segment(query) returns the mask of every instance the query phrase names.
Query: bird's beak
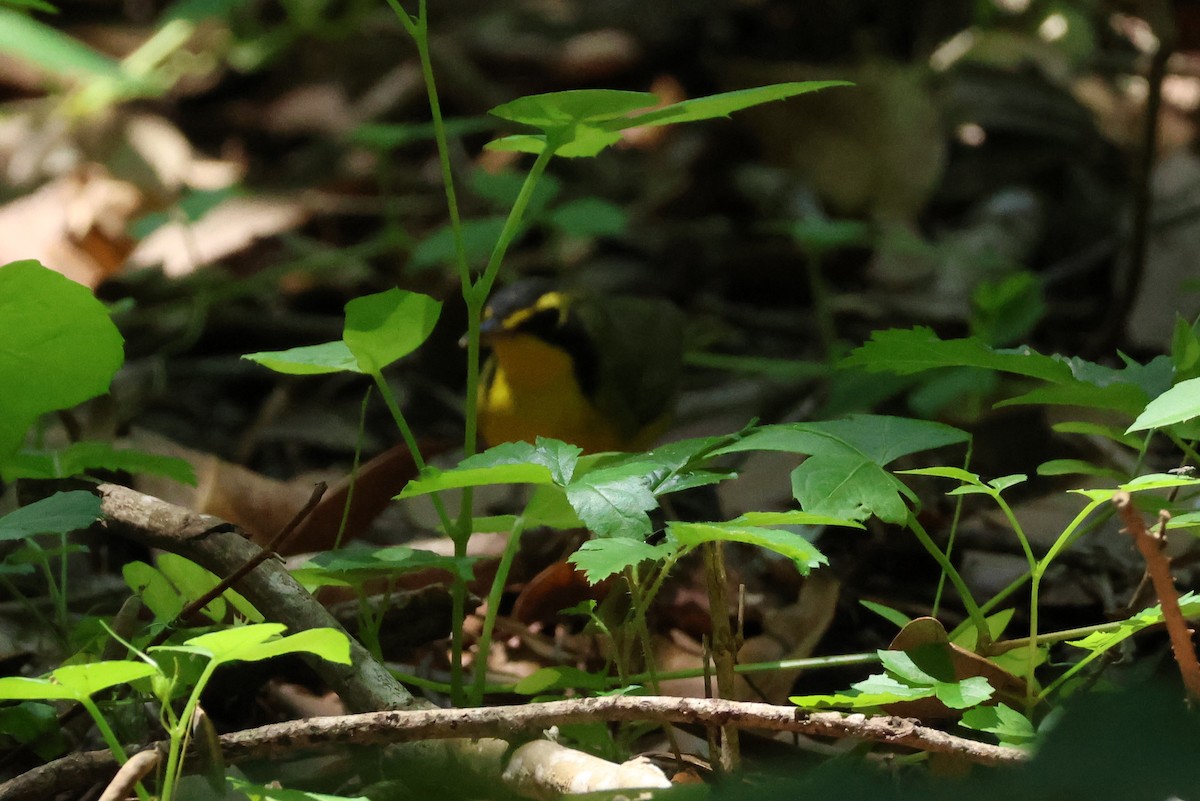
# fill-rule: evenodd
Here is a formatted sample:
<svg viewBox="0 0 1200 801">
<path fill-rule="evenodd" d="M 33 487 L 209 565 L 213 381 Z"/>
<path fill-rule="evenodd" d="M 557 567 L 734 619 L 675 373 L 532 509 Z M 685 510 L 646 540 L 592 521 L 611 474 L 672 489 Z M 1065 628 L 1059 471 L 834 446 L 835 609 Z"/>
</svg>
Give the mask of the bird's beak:
<svg viewBox="0 0 1200 801">
<path fill-rule="evenodd" d="M 480 324 L 480 333 L 482 341 L 486 341 L 490 336 L 503 330 L 503 326 L 502 321 L 494 317 L 485 317 Z M 467 336 L 465 333 L 458 342 L 459 347 L 465 348 L 467 345 Z"/>
</svg>

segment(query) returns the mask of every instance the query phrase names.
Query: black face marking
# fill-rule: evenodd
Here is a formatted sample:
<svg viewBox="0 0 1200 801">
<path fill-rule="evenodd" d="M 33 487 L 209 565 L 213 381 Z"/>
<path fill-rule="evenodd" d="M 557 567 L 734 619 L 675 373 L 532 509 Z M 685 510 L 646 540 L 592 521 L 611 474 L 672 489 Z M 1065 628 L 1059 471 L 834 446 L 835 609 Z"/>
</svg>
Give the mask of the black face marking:
<svg viewBox="0 0 1200 801">
<path fill-rule="evenodd" d="M 533 312 L 539 299 L 556 290 L 553 283 L 544 279 L 525 279 L 495 292 L 487 306 L 484 323 L 484 333 L 523 333 L 534 337 L 571 354 L 573 372 L 583 394 L 591 399 L 595 397 L 599 376 L 599 356 L 597 345 L 568 305 L 565 314 L 563 308 L 556 304 Z M 528 312 L 527 316 L 511 324 L 506 324 L 507 319 L 521 312 Z"/>
</svg>

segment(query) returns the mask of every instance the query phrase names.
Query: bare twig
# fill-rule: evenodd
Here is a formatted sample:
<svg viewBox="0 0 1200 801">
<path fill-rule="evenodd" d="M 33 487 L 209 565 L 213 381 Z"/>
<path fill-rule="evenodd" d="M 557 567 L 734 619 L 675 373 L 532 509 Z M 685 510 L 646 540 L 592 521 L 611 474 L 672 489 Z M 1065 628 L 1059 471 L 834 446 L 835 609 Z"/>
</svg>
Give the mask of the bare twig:
<svg viewBox="0 0 1200 801">
<path fill-rule="evenodd" d="M 156 750 L 146 750 L 133 755 L 117 772 L 97 801 L 122 801 L 130 796 L 139 782 L 160 764 L 160 753 Z"/>
<path fill-rule="evenodd" d="M 1189 696 L 1193 702 L 1200 701 L 1200 666 L 1192 638 L 1193 630 L 1189 628 L 1180 608 L 1178 594 L 1170 568 L 1170 561 L 1162 548 L 1162 541 L 1148 530 L 1141 516 L 1134 507 L 1129 493 L 1121 492 L 1113 496 L 1113 502 L 1142 557 L 1161 606 L 1164 622 L 1181 675 Z M 1165 511 L 1160 513 L 1160 530 L 1165 532 L 1165 524 L 1170 515 Z"/>
<path fill-rule="evenodd" d="M 166 642 L 175 626 L 182 621 L 187 621 L 210 603 L 236 584 L 262 563 L 276 554 L 300 525 L 315 509 L 327 489 L 326 482 L 317 482 L 309 499 L 290 521 L 276 534 L 264 549 L 255 554 L 229 575 L 219 580 L 216 585 L 196 599 L 186 605 L 176 616 L 172 624 L 164 628 L 153 638 L 148 647 L 160 645 Z"/>
</svg>

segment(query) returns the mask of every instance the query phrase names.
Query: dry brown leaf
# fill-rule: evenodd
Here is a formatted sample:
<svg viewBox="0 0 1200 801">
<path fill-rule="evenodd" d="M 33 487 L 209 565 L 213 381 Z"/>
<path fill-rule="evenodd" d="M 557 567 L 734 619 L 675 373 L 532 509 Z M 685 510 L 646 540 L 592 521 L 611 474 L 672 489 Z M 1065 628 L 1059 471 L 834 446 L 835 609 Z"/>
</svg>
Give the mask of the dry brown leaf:
<svg viewBox="0 0 1200 801">
<path fill-rule="evenodd" d="M 157 229 L 137 245 L 130 257 L 131 264 L 143 267 L 161 265 L 165 274 L 172 277 L 182 276 L 246 249 L 257 241 L 295 229 L 308 220 L 309 210 L 297 200 L 278 197 L 230 197 L 193 223 L 171 222 Z"/>
<path fill-rule="evenodd" d="M 142 202 L 142 195 L 133 184 L 113 179 L 101 166 L 91 165 L 50 182 L 32 193 L 0 207 L 0 263 L 26 259 L 36 259 L 46 266 L 81 284 L 93 288 L 120 269 L 132 245 L 124 230 Z"/>
</svg>

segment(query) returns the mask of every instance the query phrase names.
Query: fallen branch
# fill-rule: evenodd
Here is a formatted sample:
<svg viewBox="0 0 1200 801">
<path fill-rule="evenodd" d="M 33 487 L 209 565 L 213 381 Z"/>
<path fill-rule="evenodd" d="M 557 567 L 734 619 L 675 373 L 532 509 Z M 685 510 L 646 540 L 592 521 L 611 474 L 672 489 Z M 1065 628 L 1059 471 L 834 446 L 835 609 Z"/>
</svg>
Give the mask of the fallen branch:
<svg viewBox="0 0 1200 801">
<path fill-rule="evenodd" d="M 276 723 L 220 736 L 222 755 L 229 765 L 251 759 L 279 759 L 305 752 L 337 751 L 351 745 L 356 747 L 453 738 L 509 738 L 519 733 L 564 724 L 601 721 L 616 722 L 647 721 L 794 732 L 815 736 L 859 739 L 936 753 L 953 754 L 979 764 L 997 765 L 1023 762 L 1027 754 L 1018 749 L 981 743 L 924 726 L 909 718 L 828 712 L 807 713 L 796 707 L 713 699 L 622 696 L 470 709 L 397 710 Z M 41 801 L 52 793 L 83 786 L 110 776 L 114 765 L 111 755 L 105 751 L 77 754 L 59 759 L 0 785 L 0 796 L 7 801 Z M 150 746 L 165 749 L 165 742 Z"/>
<path fill-rule="evenodd" d="M 230 576 L 246 565 L 260 559 L 262 550 L 233 526 L 217 518 L 203 515 L 118 485 L 104 484 L 99 487 L 106 526 L 113 534 L 186 557 L 219 576 Z M 292 578 L 278 559 L 265 559 L 234 585 L 236 589 L 269 618 L 286 625 L 292 633 L 313 628 L 342 628 L 329 612 Z M 314 660 L 311 665 L 325 683 L 337 692 L 349 709 L 360 711 L 411 708 L 417 700 L 356 640 L 350 637 L 351 665 L 342 665 L 324 660 Z"/>
</svg>

